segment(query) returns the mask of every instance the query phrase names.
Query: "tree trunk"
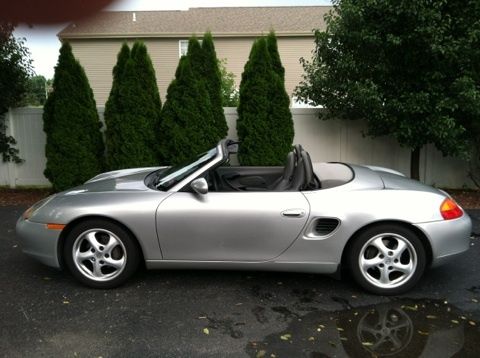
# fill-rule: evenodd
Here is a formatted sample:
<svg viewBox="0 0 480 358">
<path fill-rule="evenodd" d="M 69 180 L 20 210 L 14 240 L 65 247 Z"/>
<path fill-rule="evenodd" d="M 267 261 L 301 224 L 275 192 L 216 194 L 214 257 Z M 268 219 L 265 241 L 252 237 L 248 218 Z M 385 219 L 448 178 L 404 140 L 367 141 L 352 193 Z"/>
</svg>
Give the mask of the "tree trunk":
<svg viewBox="0 0 480 358">
<path fill-rule="evenodd" d="M 420 180 L 419 176 L 420 156 L 421 148 L 416 148 L 411 151 L 411 161 L 410 170 L 411 178 L 416 180 Z"/>
</svg>

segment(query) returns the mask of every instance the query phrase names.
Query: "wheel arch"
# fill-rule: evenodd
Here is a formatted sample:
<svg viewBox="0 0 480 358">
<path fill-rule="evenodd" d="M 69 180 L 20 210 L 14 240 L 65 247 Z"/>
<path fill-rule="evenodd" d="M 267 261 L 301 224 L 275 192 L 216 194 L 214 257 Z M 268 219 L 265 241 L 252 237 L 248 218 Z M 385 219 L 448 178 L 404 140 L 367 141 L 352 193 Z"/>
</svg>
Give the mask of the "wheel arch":
<svg viewBox="0 0 480 358">
<path fill-rule="evenodd" d="M 430 266 L 433 260 L 433 254 L 431 245 L 427 237 L 424 232 L 414 225 L 408 222 L 403 221 L 399 220 L 381 220 L 379 221 L 375 221 L 363 226 L 353 233 L 348 240 L 343 250 L 341 260 L 341 266 L 343 270 L 347 265 L 347 256 L 352 244 L 359 235 L 365 231 L 373 227 L 380 225 L 388 225 L 388 224 L 401 226 L 409 229 L 413 231 L 417 235 L 421 242 L 425 250 L 426 257 L 427 261 L 427 266 Z"/>
<path fill-rule="evenodd" d="M 141 265 L 145 265 L 145 261 L 144 257 L 143 248 L 138 239 L 133 232 L 128 226 L 121 222 L 117 220 L 107 216 L 99 215 L 85 215 L 77 218 L 69 222 L 60 234 L 58 242 L 57 251 L 58 261 L 62 270 L 65 266 L 63 254 L 65 242 L 67 235 L 72 231 L 75 226 L 83 222 L 91 220 L 103 220 L 119 226 L 126 231 L 127 231 L 137 246 L 137 248 L 139 251 L 141 261 Z"/>
</svg>

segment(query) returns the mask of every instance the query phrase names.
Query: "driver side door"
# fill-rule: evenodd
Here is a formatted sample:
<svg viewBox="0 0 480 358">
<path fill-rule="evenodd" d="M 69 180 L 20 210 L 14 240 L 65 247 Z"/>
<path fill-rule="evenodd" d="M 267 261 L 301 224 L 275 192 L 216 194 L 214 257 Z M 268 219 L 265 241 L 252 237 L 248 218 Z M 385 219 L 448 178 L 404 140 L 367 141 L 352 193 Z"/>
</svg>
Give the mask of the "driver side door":
<svg viewBox="0 0 480 358">
<path fill-rule="evenodd" d="M 290 246 L 303 230 L 309 215 L 309 204 L 302 192 L 210 192 L 204 195 L 188 192 L 176 192 L 163 201 L 157 210 L 156 216 L 158 236 L 164 259 L 171 260 L 215 261 L 268 261 L 278 256 Z"/>
</svg>

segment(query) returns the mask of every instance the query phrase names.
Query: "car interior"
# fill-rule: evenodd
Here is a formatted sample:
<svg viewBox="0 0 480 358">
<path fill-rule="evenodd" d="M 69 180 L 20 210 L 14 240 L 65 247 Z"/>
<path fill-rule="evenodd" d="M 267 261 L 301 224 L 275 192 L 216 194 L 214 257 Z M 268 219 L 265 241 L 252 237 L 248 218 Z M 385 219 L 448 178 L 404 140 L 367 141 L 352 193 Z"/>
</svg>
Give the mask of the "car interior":
<svg viewBox="0 0 480 358">
<path fill-rule="evenodd" d="M 281 167 L 277 166 L 272 167 L 262 166 L 236 166 L 222 165 L 211 170 L 205 175 L 210 191 L 221 192 L 244 191 L 289 191 L 312 190 L 321 188 L 320 182 L 314 173 L 312 163 L 309 155 L 300 145 L 296 145 L 292 151 L 287 154 L 285 165 Z M 236 142 L 227 146 L 229 154 L 235 154 L 237 149 Z"/>
</svg>

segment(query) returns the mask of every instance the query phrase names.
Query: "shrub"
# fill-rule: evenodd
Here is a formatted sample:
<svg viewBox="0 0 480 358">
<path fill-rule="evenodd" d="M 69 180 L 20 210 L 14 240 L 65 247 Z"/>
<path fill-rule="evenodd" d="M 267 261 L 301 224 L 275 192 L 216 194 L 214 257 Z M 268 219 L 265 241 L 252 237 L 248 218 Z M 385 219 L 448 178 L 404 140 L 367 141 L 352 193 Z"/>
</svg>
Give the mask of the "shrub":
<svg viewBox="0 0 480 358">
<path fill-rule="evenodd" d="M 242 143 L 238 157 L 241 165 L 283 165 L 287 154 L 291 149 L 294 134 L 291 113 L 289 107 L 289 98 L 285 90 L 284 81 L 277 72 L 281 66 L 280 60 L 272 61 L 272 57 L 278 56 L 276 39 L 259 38 L 254 42 L 248 61 L 245 66 L 240 86 L 240 96 L 238 110 L 237 130 L 239 139 Z"/>
<path fill-rule="evenodd" d="M 206 130 L 213 122 L 213 116 L 209 107 L 209 99 L 205 87 L 201 81 L 198 81 L 191 68 L 190 60 L 187 56 L 183 56 L 180 60 L 174 79 L 169 86 L 167 92 L 166 100 L 162 110 L 158 133 L 162 136 L 159 141 L 160 145 L 160 156 L 162 164 L 178 164 L 190 159 L 194 156 L 215 146 L 217 142 L 216 133 L 210 130 Z"/>
<path fill-rule="evenodd" d="M 107 144 L 107 162 L 110 170 L 157 165 L 157 145 L 155 133 L 155 129 L 160 117 L 161 103 L 153 66 L 145 45 L 136 41 L 129 55 L 127 45 L 123 46 L 119 54 L 117 63 L 113 72 L 114 80 L 109 99 L 106 105 L 105 118 L 107 126 L 106 138 Z"/>
<path fill-rule="evenodd" d="M 215 135 L 217 141 L 226 137 L 228 130 L 222 104 L 222 79 L 219 64 L 219 60 L 217 59 L 213 40 L 211 33 L 205 33 L 201 46 L 196 37 L 192 37 L 189 42 L 188 52 L 187 56 L 189 57 L 192 70 L 198 82 L 202 82 L 208 94 L 208 102 L 209 110 L 212 114 L 212 122 L 205 130 L 212 131 Z"/>
<path fill-rule="evenodd" d="M 228 127 L 226 121 L 222 104 L 222 79 L 219 65 L 220 65 L 219 61 L 217 58 L 213 40 L 212 33 L 208 32 L 204 34 L 202 45 L 204 65 L 203 68 L 202 75 L 206 82 L 206 88 L 209 94 L 214 121 L 215 128 L 217 129 L 217 136 L 218 140 L 225 138 L 228 132 Z"/>
<path fill-rule="evenodd" d="M 92 90 L 85 73 L 79 62 L 74 58 L 71 47 L 68 43 L 64 43 L 61 48 L 53 82 L 53 91 L 46 102 L 43 115 L 44 125 L 44 130 L 47 136 L 46 151 L 47 162 L 44 174 L 51 182 L 55 190 L 63 190 L 83 183 L 103 170 L 104 154 L 104 146 L 100 130 L 101 126 Z"/>
</svg>

